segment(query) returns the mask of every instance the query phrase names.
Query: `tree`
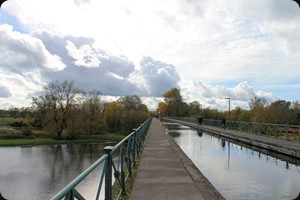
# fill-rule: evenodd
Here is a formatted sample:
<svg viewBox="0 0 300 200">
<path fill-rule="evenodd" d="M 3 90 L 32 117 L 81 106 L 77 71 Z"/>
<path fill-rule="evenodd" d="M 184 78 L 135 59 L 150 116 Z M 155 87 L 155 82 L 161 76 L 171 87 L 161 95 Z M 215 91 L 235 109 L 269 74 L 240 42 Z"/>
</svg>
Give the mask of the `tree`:
<svg viewBox="0 0 300 200">
<path fill-rule="evenodd" d="M 268 122 L 275 123 L 289 123 L 292 119 L 292 115 L 291 117 L 290 112 L 291 102 L 283 100 L 279 100 L 274 102 L 273 101 L 267 109 Z"/>
<path fill-rule="evenodd" d="M 167 111 L 168 105 L 164 102 L 159 102 L 157 109 L 157 112 L 160 117 L 168 116 L 167 115 Z"/>
<path fill-rule="evenodd" d="M 290 123 L 297 125 L 299 125 L 300 123 L 300 103 L 297 99 L 297 101 L 293 101 L 291 105 L 291 112 L 293 116 L 292 121 Z"/>
<path fill-rule="evenodd" d="M 163 94 L 164 100 L 167 106 L 167 115 L 172 116 L 179 116 L 179 112 L 180 106 L 181 106 L 183 101 L 182 102 L 182 97 L 180 93 L 180 90 L 176 88 L 173 88 Z"/>
<path fill-rule="evenodd" d="M 189 104 L 189 114 L 187 114 L 191 117 L 198 117 L 201 113 L 201 103 L 200 105 L 199 101 L 194 101 L 190 103 Z"/>
<path fill-rule="evenodd" d="M 255 96 L 256 97 L 251 98 L 249 104 L 250 109 L 252 113 L 252 121 L 257 122 L 266 122 L 266 114 L 264 108 L 267 102 L 266 101 L 264 98 L 260 98 Z"/>
<path fill-rule="evenodd" d="M 253 110 L 256 106 L 263 107 L 267 104 L 266 98 L 265 100 L 264 98 L 255 96 L 256 97 L 251 98 L 249 104 L 250 110 Z"/>
<path fill-rule="evenodd" d="M 79 89 L 75 88 L 73 81 L 65 81 L 61 83 L 57 82 L 52 82 L 45 86 L 42 93 L 39 97 L 33 98 L 33 103 L 39 111 L 40 115 L 43 119 L 43 126 L 46 130 L 50 132 L 54 131 L 59 139 L 61 139 L 62 132 L 64 131 L 67 126 L 67 119 L 73 117 L 71 111 L 76 103 L 76 98 L 81 92 Z"/>
<path fill-rule="evenodd" d="M 252 117 L 251 111 L 249 110 L 241 110 L 241 112 L 238 117 L 238 121 L 246 122 L 250 122 Z"/>
<path fill-rule="evenodd" d="M 234 121 L 238 121 L 239 115 L 241 114 L 242 110 L 240 107 L 236 107 L 235 109 L 231 110 L 231 120 Z"/>
<path fill-rule="evenodd" d="M 90 135 L 94 134 L 94 130 L 96 125 L 100 125 L 102 123 L 97 119 L 99 119 L 101 114 L 104 110 L 104 104 L 101 100 L 100 97 L 101 93 L 98 91 L 93 91 L 86 94 L 86 97 L 82 105 L 82 107 L 84 114 L 83 121 L 86 132 Z"/>
<path fill-rule="evenodd" d="M 131 96 L 127 96 L 119 98 L 118 101 L 119 102 L 123 105 L 123 113 L 121 119 L 122 129 L 127 131 L 131 131 L 132 129 L 137 127 L 146 120 L 149 116 L 148 108 L 147 107 L 137 95 L 133 95 Z"/>
<path fill-rule="evenodd" d="M 139 96 L 135 95 L 129 96 L 128 95 L 124 97 L 120 97 L 118 100 L 126 109 L 133 110 L 139 110 L 147 108 L 143 103 Z M 147 110 L 144 111 L 148 112 L 148 108 Z"/>
<path fill-rule="evenodd" d="M 117 101 L 115 101 L 113 102 L 107 103 L 105 106 L 105 119 L 108 132 L 109 131 L 115 132 L 121 130 L 121 119 L 123 112 L 123 107 L 121 103 Z"/>
</svg>

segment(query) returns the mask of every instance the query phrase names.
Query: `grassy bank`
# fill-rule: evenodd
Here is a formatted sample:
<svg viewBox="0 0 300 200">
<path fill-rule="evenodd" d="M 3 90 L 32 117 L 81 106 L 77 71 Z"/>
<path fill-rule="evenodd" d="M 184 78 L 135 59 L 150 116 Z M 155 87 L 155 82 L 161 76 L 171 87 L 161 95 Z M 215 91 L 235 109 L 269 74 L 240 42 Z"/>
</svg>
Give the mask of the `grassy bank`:
<svg viewBox="0 0 300 200">
<path fill-rule="evenodd" d="M 0 139 L 0 147 L 17 146 L 39 145 L 45 145 L 62 144 L 91 143 L 103 143 L 101 144 L 110 143 L 115 144 L 124 138 L 124 135 L 112 134 L 104 134 L 106 135 L 101 135 L 83 136 L 79 136 L 76 138 L 72 140 L 68 140 L 64 139 L 60 140 L 49 138 L 44 138 L 24 139 Z"/>
</svg>

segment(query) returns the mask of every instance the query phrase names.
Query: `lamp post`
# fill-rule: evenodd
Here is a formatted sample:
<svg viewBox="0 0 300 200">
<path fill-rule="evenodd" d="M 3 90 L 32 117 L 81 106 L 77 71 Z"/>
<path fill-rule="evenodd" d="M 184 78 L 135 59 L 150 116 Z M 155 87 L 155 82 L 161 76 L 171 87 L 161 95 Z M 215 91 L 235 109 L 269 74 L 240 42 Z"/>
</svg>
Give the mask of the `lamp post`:
<svg viewBox="0 0 300 200">
<path fill-rule="evenodd" d="M 229 116 L 228 120 L 230 121 L 230 98 L 224 98 L 229 100 Z"/>
</svg>

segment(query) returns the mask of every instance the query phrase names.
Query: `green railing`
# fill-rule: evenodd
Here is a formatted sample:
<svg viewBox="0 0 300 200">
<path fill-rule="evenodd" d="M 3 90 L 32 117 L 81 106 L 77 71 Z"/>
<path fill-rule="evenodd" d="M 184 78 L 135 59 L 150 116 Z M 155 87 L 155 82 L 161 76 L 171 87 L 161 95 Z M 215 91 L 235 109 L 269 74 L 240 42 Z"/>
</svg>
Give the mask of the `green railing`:
<svg viewBox="0 0 300 200">
<path fill-rule="evenodd" d="M 282 140 L 299 142 L 300 144 L 300 126 L 286 124 L 282 124 L 260 123 L 248 122 L 230 121 L 226 121 L 225 129 L 228 130 L 243 132 L 250 134 L 254 134 L 269 137 L 273 137 L 277 139 L 282 139 Z M 221 124 L 221 120 L 205 119 L 204 119 L 202 124 L 204 125 L 216 127 L 220 128 L 224 128 Z M 189 123 L 198 124 L 197 119 L 193 118 L 166 117 L 168 118 L 189 122 Z"/>
<path fill-rule="evenodd" d="M 135 164 L 140 151 L 144 143 L 145 137 L 149 128 L 152 118 L 148 118 L 145 122 L 126 137 L 124 139 L 114 146 L 108 146 L 104 148 L 105 154 L 64 188 L 60 192 L 54 196 L 51 200 L 59 200 L 63 199 L 68 200 L 72 200 L 76 199 L 81 200 L 87 199 L 75 188 L 80 183 L 89 175 L 99 167 L 101 172 L 100 174 L 98 187 L 95 195 L 95 199 L 98 200 L 102 191 L 103 183 L 104 181 L 104 194 L 105 200 L 120 199 L 121 195 L 126 195 L 126 182 L 129 177 L 132 176 L 132 168 Z"/>
</svg>

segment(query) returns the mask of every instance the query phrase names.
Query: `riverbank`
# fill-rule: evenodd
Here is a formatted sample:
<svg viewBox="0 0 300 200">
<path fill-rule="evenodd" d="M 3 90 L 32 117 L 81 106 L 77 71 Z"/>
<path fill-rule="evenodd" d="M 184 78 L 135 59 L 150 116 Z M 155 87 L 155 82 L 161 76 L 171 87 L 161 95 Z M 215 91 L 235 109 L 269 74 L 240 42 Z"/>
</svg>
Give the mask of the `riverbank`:
<svg viewBox="0 0 300 200">
<path fill-rule="evenodd" d="M 66 144 L 87 143 L 92 143 L 111 144 L 115 144 L 122 140 L 125 136 L 126 135 L 116 134 L 107 134 L 103 135 L 93 135 L 89 136 L 83 135 L 84 136 L 79 136 L 72 140 L 66 139 L 59 140 L 50 138 L 43 138 L 23 139 L 0 139 L 0 147 L 24 146 L 33 145 L 45 145 Z"/>
</svg>

